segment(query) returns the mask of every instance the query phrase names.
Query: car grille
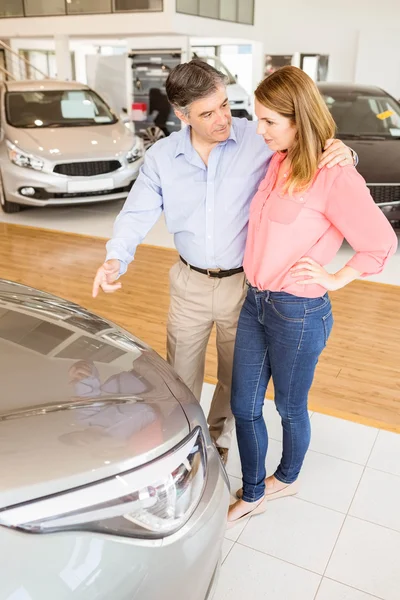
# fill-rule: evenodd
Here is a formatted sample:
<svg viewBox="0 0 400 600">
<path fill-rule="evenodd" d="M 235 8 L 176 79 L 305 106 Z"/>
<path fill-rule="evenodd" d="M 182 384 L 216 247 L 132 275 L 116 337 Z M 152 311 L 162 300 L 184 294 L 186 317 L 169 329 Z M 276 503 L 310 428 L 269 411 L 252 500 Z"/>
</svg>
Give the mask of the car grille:
<svg viewBox="0 0 400 600">
<path fill-rule="evenodd" d="M 389 203 L 400 202 L 400 185 L 369 185 L 370 192 L 376 204 Z"/>
<path fill-rule="evenodd" d="M 91 161 L 81 162 L 65 163 L 59 164 L 54 167 L 54 172 L 67 176 L 78 177 L 88 177 L 100 175 L 112 172 L 117 170 L 121 167 L 121 163 L 116 160 L 111 160 L 107 161 Z"/>
</svg>

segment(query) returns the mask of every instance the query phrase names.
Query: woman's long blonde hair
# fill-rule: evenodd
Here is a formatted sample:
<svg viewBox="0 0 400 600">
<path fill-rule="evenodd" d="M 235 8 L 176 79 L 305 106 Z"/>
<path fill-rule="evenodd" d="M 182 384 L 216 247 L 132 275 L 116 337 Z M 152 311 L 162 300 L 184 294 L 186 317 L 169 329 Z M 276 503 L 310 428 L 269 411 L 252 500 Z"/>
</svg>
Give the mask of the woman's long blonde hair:
<svg viewBox="0 0 400 600">
<path fill-rule="evenodd" d="M 292 66 L 286 66 L 277 70 L 261 82 L 255 92 L 256 99 L 265 107 L 285 117 L 290 118 L 297 129 L 295 143 L 288 153 L 291 168 L 285 190 L 291 193 L 307 189 L 312 182 L 318 169 L 318 164 L 327 140 L 334 136 L 336 128 L 335 123 L 317 87 L 311 78 L 300 69 Z"/>
</svg>

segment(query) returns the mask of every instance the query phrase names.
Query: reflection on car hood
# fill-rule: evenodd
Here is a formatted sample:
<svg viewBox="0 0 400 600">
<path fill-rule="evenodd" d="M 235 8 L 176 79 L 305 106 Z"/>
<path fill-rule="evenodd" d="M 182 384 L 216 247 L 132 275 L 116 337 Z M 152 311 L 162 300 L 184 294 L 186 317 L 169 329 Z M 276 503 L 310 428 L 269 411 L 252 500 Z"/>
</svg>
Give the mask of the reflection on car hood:
<svg viewBox="0 0 400 600">
<path fill-rule="evenodd" d="M 177 376 L 161 358 L 144 344 L 111 323 L 92 314 L 79 306 L 21 285 L 0 280 L 0 371 L 2 390 L 0 404 L 0 507 L 68 489 L 128 470 L 155 458 L 178 444 L 189 432 L 188 420 L 176 397 L 187 392 Z"/>
<path fill-rule="evenodd" d="M 344 143 L 355 150 L 359 157 L 359 164 L 357 169 L 365 179 L 367 183 L 400 183 L 400 139 L 376 140 L 367 140 L 347 139 L 344 134 L 342 138 Z"/>
<path fill-rule="evenodd" d="M 22 150 L 53 162 L 63 162 L 71 160 L 94 160 L 102 158 L 117 158 L 124 155 L 133 147 L 135 140 L 134 134 L 120 122 L 110 125 L 73 127 L 39 128 L 24 129 L 6 126 L 6 138 Z"/>
</svg>

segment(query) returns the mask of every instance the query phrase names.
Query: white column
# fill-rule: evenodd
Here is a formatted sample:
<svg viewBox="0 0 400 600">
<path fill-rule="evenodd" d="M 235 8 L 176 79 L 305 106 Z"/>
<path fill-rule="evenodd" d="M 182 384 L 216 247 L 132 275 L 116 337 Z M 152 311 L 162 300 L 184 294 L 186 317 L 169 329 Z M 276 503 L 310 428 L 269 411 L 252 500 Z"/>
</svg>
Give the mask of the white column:
<svg viewBox="0 0 400 600">
<path fill-rule="evenodd" d="M 22 66 L 22 61 L 17 58 L 18 57 L 9 52 L 6 52 L 7 69 L 10 74 L 16 79 L 27 79 L 25 65 Z M 3 39 L 3 42 L 7 43 L 11 49 L 15 54 L 18 54 L 20 49 L 19 40 L 15 39 L 11 39 L 8 41 Z"/>
<path fill-rule="evenodd" d="M 75 47 L 74 56 L 75 54 L 75 77 L 76 81 L 84 84 L 88 84 L 87 76 L 86 59 L 88 54 L 91 53 L 92 48 L 88 45 L 81 44 Z"/>
<path fill-rule="evenodd" d="M 254 92 L 258 85 L 264 77 L 265 58 L 265 54 L 264 43 L 260 42 L 252 42 L 252 55 L 253 59 L 252 76 L 252 88 Z M 255 120 L 254 103 L 254 96 L 252 96 L 253 102 L 253 107 L 252 114 L 253 112 L 253 117 Z"/>
<path fill-rule="evenodd" d="M 57 75 L 58 79 L 72 81 L 72 70 L 71 57 L 69 43 L 69 37 L 65 35 L 59 35 L 54 37 L 55 43 L 55 47 L 57 70 Z"/>
<path fill-rule="evenodd" d="M 182 39 L 182 45 L 181 43 L 182 51 L 182 56 L 181 61 L 182 63 L 189 62 L 192 58 L 192 56 L 191 41 L 189 36 L 184 36 Z"/>
<path fill-rule="evenodd" d="M 300 68 L 301 58 L 300 52 L 295 52 L 293 55 L 291 65 L 296 67 Z"/>
<path fill-rule="evenodd" d="M 264 44 L 261 42 L 253 42 L 252 45 L 253 67 L 253 89 L 254 91 L 260 82 L 264 77 L 265 57 Z"/>
</svg>

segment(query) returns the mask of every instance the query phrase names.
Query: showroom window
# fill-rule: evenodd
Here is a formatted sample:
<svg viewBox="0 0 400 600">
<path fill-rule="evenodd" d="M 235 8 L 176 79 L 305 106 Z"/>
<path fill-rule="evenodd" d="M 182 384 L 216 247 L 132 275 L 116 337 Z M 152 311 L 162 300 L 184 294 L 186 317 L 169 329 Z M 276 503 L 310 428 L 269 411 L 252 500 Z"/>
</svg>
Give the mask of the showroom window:
<svg viewBox="0 0 400 600">
<path fill-rule="evenodd" d="M 24 0 L 25 8 L 25 16 L 39 16 L 64 15 L 65 13 L 65 4 L 64 0 Z"/>
<path fill-rule="evenodd" d="M 22 0 L 0 0 L 0 18 L 5 17 L 9 17 L 24 16 L 23 9 L 23 4 Z"/>
<path fill-rule="evenodd" d="M 91 14 L 104 14 L 126 12 L 136 12 L 163 11 L 163 0 L 0 0 L 0 18 L 5 17 L 24 17 L 68 15 Z M 205 5 L 205 10 L 210 10 L 209 6 L 213 6 L 213 0 L 202 0 Z M 197 9 L 197 0 L 196 1 L 196 11 Z"/>
<path fill-rule="evenodd" d="M 49 78 L 57 78 L 57 67 L 55 51 L 39 50 L 20 49 L 19 54 L 25 61 L 20 63 L 20 72 L 23 79 L 32 79 L 39 78 L 37 72 L 35 73 L 36 68 Z M 72 80 L 76 80 L 75 52 L 70 52 L 71 60 Z"/>
<path fill-rule="evenodd" d="M 197 0 L 177 0 L 176 3 L 176 11 L 179 12 L 186 14 L 192 15 L 196 15 L 196 17 L 199 13 L 199 1 Z"/>
<path fill-rule="evenodd" d="M 69 0 L 67 3 L 67 11 L 69 15 L 74 14 L 90 14 L 111 13 L 111 0 Z"/>
<path fill-rule="evenodd" d="M 114 12 L 144 11 L 163 11 L 163 0 L 114 0 Z"/>
<path fill-rule="evenodd" d="M 212 18 L 219 18 L 219 8 L 218 3 L 214 0 L 199 0 L 199 16 L 207 17 Z"/>
<path fill-rule="evenodd" d="M 237 3 L 230 0 L 220 0 L 220 19 L 235 22 L 237 18 Z"/>
<path fill-rule="evenodd" d="M 238 22 L 240 23 L 252 25 L 254 24 L 254 2 L 247 0 L 237 0 L 238 4 Z"/>
<path fill-rule="evenodd" d="M 205 17 L 245 24 L 254 25 L 254 0 L 176 0 L 176 12 L 181 13 Z"/>
</svg>

